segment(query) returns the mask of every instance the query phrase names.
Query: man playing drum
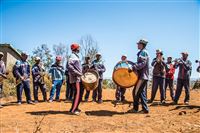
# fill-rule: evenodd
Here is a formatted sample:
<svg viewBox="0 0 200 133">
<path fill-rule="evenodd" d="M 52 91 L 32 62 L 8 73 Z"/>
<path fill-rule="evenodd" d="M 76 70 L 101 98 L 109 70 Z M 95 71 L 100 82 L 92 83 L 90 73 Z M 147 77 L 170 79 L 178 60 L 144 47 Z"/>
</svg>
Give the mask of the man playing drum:
<svg viewBox="0 0 200 133">
<path fill-rule="evenodd" d="M 138 73 L 138 79 L 139 79 L 133 90 L 133 98 L 134 100 L 133 105 L 133 109 L 128 112 L 137 113 L 139 109 L 139 100 L 140 100 L 142 105 L 142 109 L 141 113 L 149 113 L 149 110 L 147 104 L 146 92 L 146 88 L 149 77 L 149 58 L 148 53 L 146 49 L 146 47 L 147 43 L 149 42 L 144 39 L 142 39 L 136 44 L 138 45 L 138 49 L 140 50 L 137 54 L 137 61 L 132 67 L 129 71 L 136 70 Z"/>
<path fill-rule="evenodd" d="M 123 88 L 119 86 L 117 86 L 116 92 L 115 95 L 117 104 L 118 103 L 123 102 L 125 100 L 125 96 L 124 95 L 126 91 L 126 88 Z M 129 67 L 128 61 L 127 60 L 127 56 L 126 55 L 122 55 L 121 60 L 122 61 L 118 62 L 114 69 L 116 70 L 121 67 Z"/>
<path fill-rule="evenodd" d="M 90 58 L 91 57 L 87 56 L 85 58 L 85 62 L 86 63 L 82 64 L 82 70 L 83 74 L 87 72 L 90 68 L 91 67 Z M 85 99 L 86 103 L 87 102 L 90 94 L 90 91 L 88 90 L 86 90 Z M 84 88 L 82 89 L 83 91 L 84 93 Z M 82 87 L 83 87 L 83 86 L 82 85 Z"/>
<path fill-rule="evenodd" d="M 99 74 L 99 83 L 97 89 L 96 88 L 93 92 L 93 94 L 92 98 L 93 96 L 93 101 L 100 103 L 104 102 L 102 100 L 102 86 L 103 78 L 103 74 L 106 70 L 105 66 L 104 65 L 102 59 L 101 61 L 101 57 L 102 57 L 100 53 L 97 53 L 96 56 L 96 61 L 95 59 L 92 63 L 92 68 L 98 72 Z M 98 101 L 95 99 L 98 98 Z"/>
</svg>

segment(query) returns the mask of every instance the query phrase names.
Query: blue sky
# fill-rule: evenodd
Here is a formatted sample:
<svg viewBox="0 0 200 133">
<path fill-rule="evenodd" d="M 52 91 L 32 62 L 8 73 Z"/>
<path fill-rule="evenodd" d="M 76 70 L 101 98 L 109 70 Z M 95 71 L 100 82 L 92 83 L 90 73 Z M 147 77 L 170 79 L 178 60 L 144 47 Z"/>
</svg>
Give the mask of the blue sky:
<svg viewBox="0 0 200 133">
<path fill-rule="evenodd" d="M 44 43 L 48 44 L 51 49 L 54 44 L 64 43 L 69 45 L 72 42 L 79 41 L 80 37 L 88 34 L 92 35 L 97 42 L 104 59 L 107 70 L 104 77 L 111 77 L 114 65 L 120 60 L 121 55 L 125 53 L 131 61 L 136 61 L 137 48 L 136 43 L 140 38 L 146 38 L 149 42 L 148 49 L 151 59 L 155 57 L 155 50 L 159 48 L 163 50 L 165 57 L 170 56 L 176 58 L 180 57 L 180 53 L 183 51 L 189 51 L 189 57 L 193 64 L 192 78 L 200 77 L 196 71 L 197 65 L 194 61 L 200 57 L 199 36 L 199 20 L 200 2 L 196 0 L 178 0 L 171 1 L 167 0 L 163 1 L 150 0 L 125 1 L 116 0 L 110 1 L 90 1 L 44 0 L 1 0 L 1 19 L 0 23 L 1 37 L 0 43 L 10 43 L 15 47 L 31 53 L 34 48 Z"/>
</svg>

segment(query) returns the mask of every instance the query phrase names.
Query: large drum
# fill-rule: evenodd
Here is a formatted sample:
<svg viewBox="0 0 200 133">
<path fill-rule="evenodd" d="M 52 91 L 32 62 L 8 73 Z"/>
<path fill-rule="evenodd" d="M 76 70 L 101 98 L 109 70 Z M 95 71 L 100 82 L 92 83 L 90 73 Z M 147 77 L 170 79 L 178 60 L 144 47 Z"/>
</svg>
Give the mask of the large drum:
<svg viewBox="0 0 200 133">
<path fill-rule="evenodd" d="M 128 61 L 124 62 L 122 61 L 118 63 L 117 64 L 114 69 L 112 77 L 113 81 L 119 86 L 123 88 L 129 88 L 135 86 L 135 84 L 136 84 L 138 80 L 138 76 L 136 72 L 134 71 L 129 72 L 128 69 L 128 68 L 133 67 L 131 66 L 135 63 Z"/>
<path fill-rule="evenodd" d="M 86 90 L 91 91 L 89 90 L 94 90 L 98 87 L 99 75 L 97 71 L 90 69 L 85 73 L 83 73 L 85 74 L 81 77 L 83 86 Z"/>
</svg>

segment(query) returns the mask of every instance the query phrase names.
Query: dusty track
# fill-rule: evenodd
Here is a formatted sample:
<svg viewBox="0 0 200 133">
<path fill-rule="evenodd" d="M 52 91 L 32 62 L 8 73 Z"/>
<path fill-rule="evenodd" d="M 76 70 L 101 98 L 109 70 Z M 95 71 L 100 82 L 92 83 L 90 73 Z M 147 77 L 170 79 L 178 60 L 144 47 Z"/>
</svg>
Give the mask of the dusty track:
<svg viewBox="0 0 200 133">
<path fill-rule="evenodd" d="M 131 89 L 128 89 L 126 93 L 126 98 L 128 102 L 121 105 L 114 106 L 113 102 L 114 98 L 115 90 L 107 89 L 103 91 L 104 103 L 102 104 L 98 104 L 93 102 L 81 103 L 80 108 L 82 112 L 80 116 L 73 116 L 68 113 L 69 108 L 70 110 L 71 103 L 60 102 L 46 103 L 39 103 L 35 105 L 28 105 L 25 103 L 19 106 L 15 102 L 15 98 L 4 99 L 5 107 L 0 109 L 1 113 L 0 120 L 1 120 L 0 127 L 1 133 L 16 133 L 30 132 L 57 133 L 65 133 L 72 132 L 76 133 L 81 132 L 123 132 L 132 132 L 136 133 L 139 132 L 143 133 L 145 132 L 152 133 L 161 132 L 176 133 L 180 132 L 185 133 L 200 133 L 200 90 L 196 91 L 195 90 L 191 91 L 191 101 L 189 106 L 183 105 L 183 99 L 184 93 L 182 94 L 179 105 L 169 105 L 170 101 L 169 94 L 168 95 L 169 102 L 168 100 L 165 106 L 159 105 L 157 100 L 150 106 L 150 114 L 131 114 L 126 112 L 133 107 L 128 105 L 132 100 L 131 93 Z M 61 98 L 64 98 L 64 91 L 61 96 Z M 157 99 L 159 99 L 159 94 L 157 94 Z M 148 91 L 148 95 L 150 94 Z"/>
</svg>

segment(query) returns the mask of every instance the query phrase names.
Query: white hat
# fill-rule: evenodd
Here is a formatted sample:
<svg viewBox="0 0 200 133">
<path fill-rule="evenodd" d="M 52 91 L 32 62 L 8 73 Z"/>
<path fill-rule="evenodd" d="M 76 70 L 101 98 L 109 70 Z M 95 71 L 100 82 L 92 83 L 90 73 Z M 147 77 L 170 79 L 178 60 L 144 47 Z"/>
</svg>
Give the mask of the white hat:
<svg viewBox="0 0 200 133">
<path fill-rule="evenodd" d="M 127 55 L 126 54 L 122 54 L 122 57 L 127 57 Z"/>
<path fill-rule="evenodd" d="M 96 53 L 96 56 L 99 55 L 101 56 L 101 53 L 97 52 L 99 53 Z"/>
<path fill-rule="evenodd" d="M 35 57 L 36 62 L 37 61 L 41 60 L 41 58 L 37 56 L 38 57 Z"/>
</svg>

